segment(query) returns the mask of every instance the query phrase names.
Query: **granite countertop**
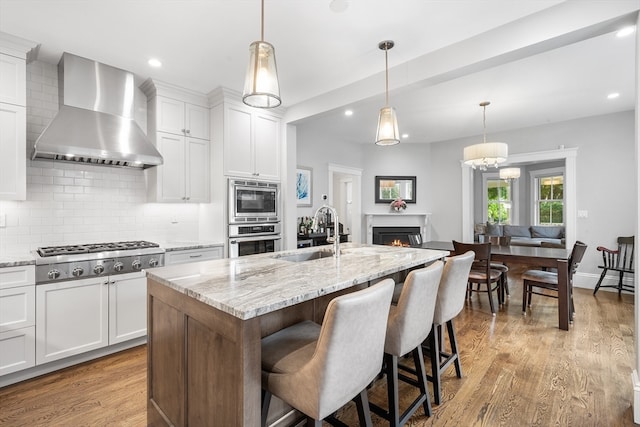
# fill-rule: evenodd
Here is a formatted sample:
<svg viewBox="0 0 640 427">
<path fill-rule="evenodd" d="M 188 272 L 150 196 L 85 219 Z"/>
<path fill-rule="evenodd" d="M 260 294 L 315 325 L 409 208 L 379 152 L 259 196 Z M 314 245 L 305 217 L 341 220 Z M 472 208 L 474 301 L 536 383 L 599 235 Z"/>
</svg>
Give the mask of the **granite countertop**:
<svg viewBox="0 0 640 427">
<path fill-rule="evenodd" d="M 287 261 L 283 258 L 290 255 L 302 256 L 312 252 L 322 252 L 326 255 L 331 253 L 330 249 L 309 248 L 257 255 L 200 262 L 155 268 L 147 271 L 147 277 L 196 299 L 208 305 L 244 320 L 252 318 L 358 284 L 448 256 L 448 252 L 435 250 L 346 243 L 341 245 L 342 253 L 339 260 L 330 257 L 300 262 Z"/>
<path fill-rule="evenodd" d="M 21 266 L 26 265 L 35 265 L 35 259 L 33 255 L 29 253 L 20 253 L 18 254 L 9 254 L 0 256 L 0 268 L 9 267 Z"/>
<path fill-rule="evenodd" d="M 191 242 L 169 242 L 159 243 L 160 247 L 164 249 L 167 252 L 183 250 L 202 249 L 218 247 L 223 247 L 225 244 L 218 242 L 211 242 L 193 241 Z"/>
</svg>

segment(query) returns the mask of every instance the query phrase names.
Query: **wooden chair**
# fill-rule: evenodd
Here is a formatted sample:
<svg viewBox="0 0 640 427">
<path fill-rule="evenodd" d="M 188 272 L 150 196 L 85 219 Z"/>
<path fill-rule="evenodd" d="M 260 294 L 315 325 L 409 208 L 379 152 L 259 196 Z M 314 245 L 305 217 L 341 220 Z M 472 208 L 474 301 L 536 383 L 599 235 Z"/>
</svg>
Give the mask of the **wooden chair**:
<svg viewBox="0 0 640 427">
<path fill-rule="evenodd" d="M 491 262 L 491 268 L 498 270 L 502 273 L 500 286 L 501 286 L 502 295 L 501 296 L 504 302 L 505 295 L 506 293 L 506 298 L 510 296 L 508 281 L 508 273 L 509 269 L 507 265 L 503 263 L 499 262 Z M 489 240 L 492 245 L 505 246 L 510 246 L 511 236 L 489 236 Z"/>
<path fill-rule="evenodd" d="M 602 252 L 603 264 L 597 267 L 603 269 L 602 273 L 593 292 L 594 296 L 599 289 L 608 287 L 618 289 L 619 296 L 623 290 L 627 291 L 634 292 L 634 285 L 624 284 L 623 277 L 625 273 L 634 274 L 634 268 L 633 264 L 634 256 L 634 236 L 629 237 L 618 237 L 617 242 L 618 246 L 616 250 L 609 249 L 598 245 L 597 250 Z M 619 272 L 619 280 L 617 285 L 600 285 L 609 270 Z"/>
<path fill-rule="evenodd" d="M 554 298 L 558 298 L 557 294 L 558 290 L 558 276 L 557 272 L 538 270 L 527 270 L 522 274 L 523 286 L 523 300 L 522 304 L 523 314 L 526 315 L 526 307 L 531 305 L 532 294 L 540 295 Z M 573 282 L 573 276 L 579 265 L 582 259 L 587 247 L 583 242 L 577 241 L 574 245 L 568 262 L 569 274 L 568 278 L 569 294 L 571 305 L 571 319 L 575 311 L 572 288 Z M 538 287 L 538 290 L 533 289 Z"/>
<path fill-rule="evenodd" d="M 487 292 L 491 311 L 495 317 L 496 311 L 492 294 L 495 290 L 498 297 L 498 302 L 500 305 L 503 303 L 501 286 L 502 272 L 498 270 L 491 268 L 491 243 L 462 243 L 454 240 L 453 242 L 455 255 L 460 255 L 472 250 L 475 254 L 474 263 L 469 274 L 467 292 L 469 298 L 473 292 Z M 481 284 L 486 284 L 486 290 L 481 290 Z M 477 288 L 473 289 L 473 284 L 477 284 Z"/>
</svg>

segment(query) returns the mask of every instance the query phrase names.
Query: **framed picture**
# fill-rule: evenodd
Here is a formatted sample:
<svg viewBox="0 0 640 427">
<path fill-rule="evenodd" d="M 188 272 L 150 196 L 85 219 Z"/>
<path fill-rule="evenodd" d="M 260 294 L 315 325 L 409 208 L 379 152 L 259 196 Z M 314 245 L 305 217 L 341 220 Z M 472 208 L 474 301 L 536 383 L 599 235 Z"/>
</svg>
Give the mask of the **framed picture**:
<svg viewBox="0 0 640 427">
<path fill-rule="evenodd" d="M 296 170 L 296 198 L 297 206 L 312 206 L 312 168 L 306 167 L 298 166 Z"/>
<path fill-rule="evenodd" d="M 416 176 L 375 176 L 375 203 L 389 203 L 399 197 L 407 203 L 416 203 Z"/>
</svg>

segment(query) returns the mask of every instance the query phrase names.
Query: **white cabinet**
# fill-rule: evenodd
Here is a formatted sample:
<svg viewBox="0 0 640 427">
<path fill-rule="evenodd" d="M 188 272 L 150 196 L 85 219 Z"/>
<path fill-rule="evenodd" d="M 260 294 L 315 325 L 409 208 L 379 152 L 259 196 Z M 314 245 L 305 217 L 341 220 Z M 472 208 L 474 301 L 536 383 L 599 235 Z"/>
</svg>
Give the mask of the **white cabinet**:
<svg viewBox="0 0 640 427">
<path fill-rule="evenodd" d="M 26 106 L 26 63 L 24 59 L 13 56 L 0 53 L 0 102 L 22 106 Z"/>
<path fill-rule="evenodd" d="M 156 96 L 156 130 L 158 131 L 187 136 L 194 138 L 209 140 L 209 112 L 208 108 L 203 107 L 178 100 L 161 96 Z"/>
<path fill-rule="evenodd" d="M 0 200 L 26 200 L 26 59 L 26 50 L 19 56 L 11 49 L 12 54 L 7 54 L 6 40 L 0 34 L 0 159 L 4 160 L 0 171 Z"/>
<path fill-rule="evenodd" d="M 219 259 L 223 258 L 223 248 L 221 247 L 178 250 L 174 251 L 167 251 L 165 254 L 165 265 L 172 265 L 185 263 Z"/>
<path fill-rule="evenodd" d="M 147 97 L 148 135 L 163 156 L 164 161 L 163 165 L 146 169 L 148 197 L 149 201 L 174 203 L 179 202 L 208 203 L 210 199 L 210 182 L 209 109 L 201 105 L 206 105 L 206 97 L 162 83 L 148 80 L 141 86 Z"/>
<path fill-rule="evenodd" d="M 60 359 L 146 335 L 146 277 L 137 272 L 106 277 L 85 279 L 40 285 L 36 286 L 36 364 L 41 364 Z"/>
<path fill-rule="evenodd" d="M 109 290 L 105 278 L 99 279 L 92 278 L 66 282 L 38 285 L 36 289 L 36 364 L 42 364 L 103 347 L 108 344 L 108 300 Z"/>
<path fill-rule="evenodd" d="M 109 285 L 109 344 L 111 345 L 146 335 L 147 327 L 146 304 L 147 293 L 146 288 L 146 277 L 141 277 L 137 274 L 133 277 L 124 277 L 129 275 L 124 274 L 120 276 L 112 276 Z"/>
<path fill-rule="evenodd" d="M 276 116 L 254 109 L 233 103 L 227 102 L 224 109 L 224 145 L 223 150 L 225 175 L 232 176 L 257 178 L 271 180 L 280 180 L 280 119 Z"/>
<path fill-rule="evenodd" d="M 158 132 L 156 136 L 156 146 L 163 156 L 165 164 L 148 171 L 149 195 L 152 200 L 159 202 L 186 202 L 205 203 L 209 201 L 209 141 Z"/>
<path fill-rule="evenodd" d="M 35 269 L 33 265 L 0 268 L 0 376 L 35 366 Z"/>
</svg>

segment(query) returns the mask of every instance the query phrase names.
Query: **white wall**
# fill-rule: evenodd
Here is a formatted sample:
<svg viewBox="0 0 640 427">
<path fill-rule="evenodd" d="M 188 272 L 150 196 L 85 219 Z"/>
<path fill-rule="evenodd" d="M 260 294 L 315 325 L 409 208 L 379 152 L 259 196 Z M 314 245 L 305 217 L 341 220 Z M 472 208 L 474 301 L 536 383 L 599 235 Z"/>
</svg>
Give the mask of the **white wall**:
<svg viewBox="0 0 640 427">
<path fill-rule="evenodd" d="M 27 201 L 0 201 L 0 212 L 6 214 L 6 227 L 0 229 L 0 255 L 27 252 L 41 246 L 141 239 L 159 242 L 184 241 L 198 240 L 199 231 L 198 204 L 158 204 L 146 203 L 146 186 L 144 174 L 141 170 L 39 160 L 29 161 L 27 171 Z M 58 110 L 57 65 L 35 61 L 27 65 L 27 151 L 30 155 L 34 142 Z"/>
<path fill-rule="evenodd" d="M 636 208 L 638 191 L 634 183 L 635 171 L 634 154 L 634 111 L 619 113 L 570 121 L 490 135 L 490 139 L 508 142 L 510 154 L 524 153 L 556 149 L 560 145 L 567 147 L 578 147 L 577 164 L 577 210 L 587 210 L 588 218 L 577 218 L 577 238 L 589 246 L 579 270 L 584 275 L 599 275 L 597 245 L 613 245 L 617 236 L 634 234 L 637 215 Z M 459 193 L 461 184 L 460 161 L 464 146 L 478 142 L 479 137 L 449 141 L 433 144 L 431 157 L 436 161 L 432 164 L 433 174 L 440 184 L 433 187 L 432 238 L 436 240 L 461 239 L 461 199 Z"/>
</svg>

